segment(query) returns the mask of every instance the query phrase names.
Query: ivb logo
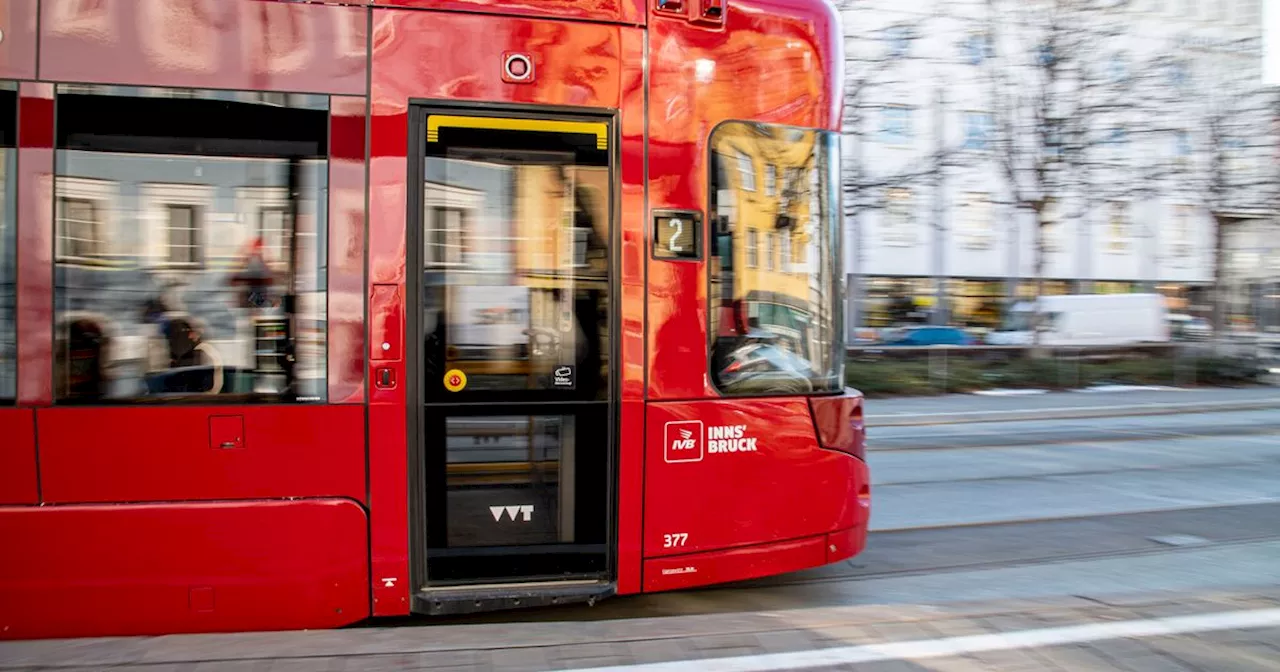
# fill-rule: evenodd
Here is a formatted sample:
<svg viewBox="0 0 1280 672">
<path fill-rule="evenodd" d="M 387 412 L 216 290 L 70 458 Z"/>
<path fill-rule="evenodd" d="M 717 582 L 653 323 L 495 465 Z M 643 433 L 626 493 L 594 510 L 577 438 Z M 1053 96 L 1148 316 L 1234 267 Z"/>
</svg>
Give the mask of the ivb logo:
<svg viewBox="0 0 1280 672">
<path fill-rule="evenodd" d="M 702 421 L 673 421 L 666 423 L 664 430 L 664 455 L 666 463 L 694 462 L 701 461 L 704 456 L 704 426 Z"/>
</svg>

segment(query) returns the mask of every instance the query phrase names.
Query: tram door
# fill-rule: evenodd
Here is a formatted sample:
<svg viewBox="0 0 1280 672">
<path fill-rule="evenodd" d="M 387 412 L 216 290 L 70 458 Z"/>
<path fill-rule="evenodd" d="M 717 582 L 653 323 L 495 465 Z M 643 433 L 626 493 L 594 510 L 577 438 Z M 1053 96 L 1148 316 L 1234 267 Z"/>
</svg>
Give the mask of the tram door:
<svg viewBox="0 0 1280 672">
<path fill-rule="evenodd" d="M 596 580 L 608 575 L 613 421 L 610 331 L 611 237 L 613 216 L 612 117 L 575 118 L 450 108 L 417 108 L 411 119 L 418 155 L 411 158 L 410 184 L 421 184 L 420 203 L 411 203 L 410 238 L 419 274 L 417 335 L 419 471 L 415 489 L 418 563 L 427 587 L 557 580 Z"/>
</svg>

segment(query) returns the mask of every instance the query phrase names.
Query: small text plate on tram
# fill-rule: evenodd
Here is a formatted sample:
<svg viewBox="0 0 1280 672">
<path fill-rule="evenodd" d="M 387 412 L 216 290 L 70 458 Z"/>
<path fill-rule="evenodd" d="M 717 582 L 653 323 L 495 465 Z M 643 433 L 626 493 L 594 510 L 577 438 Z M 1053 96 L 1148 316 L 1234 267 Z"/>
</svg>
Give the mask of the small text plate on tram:
<svg viewBox="0 0 1280 672">
<path fill-rule="evenodd" d="M 679 210 L 654 210 L 653 256 L 657 259 L 682 260 L 701 260 L 702 254 L 701 215 L 695 211 Z"/>
</svg>

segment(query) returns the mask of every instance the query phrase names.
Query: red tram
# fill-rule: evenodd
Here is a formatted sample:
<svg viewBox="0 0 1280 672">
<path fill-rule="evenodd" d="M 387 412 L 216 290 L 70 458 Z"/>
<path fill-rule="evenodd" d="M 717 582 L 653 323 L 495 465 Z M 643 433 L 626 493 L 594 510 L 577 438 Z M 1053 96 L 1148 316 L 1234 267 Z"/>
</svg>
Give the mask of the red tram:
<svg viewBox="0 0 1280 672">
<path fill-rule="evenodd" d="M 860 394 L 843 388 L 839 171 L 842 61 L 838 15 L 820 0 L 350 0 L 308 3 L 258 0 L 12 0 L 0 6 L 0 533 L 0 636 L 7 638 L 335 627 L 373 617 L 547 605 L 726 582 L 822 565 L 854 556 L 865 544 L 869 497 Z"/>
</svg>

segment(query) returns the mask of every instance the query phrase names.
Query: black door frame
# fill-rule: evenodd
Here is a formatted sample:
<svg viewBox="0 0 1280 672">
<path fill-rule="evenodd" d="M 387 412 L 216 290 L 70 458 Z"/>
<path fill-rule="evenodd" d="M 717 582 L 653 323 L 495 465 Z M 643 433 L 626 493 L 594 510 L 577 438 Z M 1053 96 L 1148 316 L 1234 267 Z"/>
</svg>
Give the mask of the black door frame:
<svg viewBox="0 0 1280 672">
<path fill-rule="evenodd" d="M 425 414 L 424 348 L 421 305 L 424 270 L 423 250 L 425 129 L 427 117 L 432 114 L 533 119 L 541 120 L 605 122 L 609 129 L 608 167 L 609 193 L 607 250 L 608 354 L 607 419 L 608 433 L 606 501 L 605 570 L 599 574 L 564 577 L 558 581 L 615 581 L 617 568 L 617 501 L 621 358 L 619 314 L 621 249 L 620 207 L 621 193 L 620 111 L 615 109 L 478 102 L 413 98 L 409 100 L 406 157 L 406 344 L 406 385 L 409 506 L 410 575 L 414 592 L 459 587 L 458 583 L 433 584 L 428 574 L 427 505 Z M 532 410 L 552 410 L 558 402 L 533 402 L 526 405 Z M 446 407 L 450 404 L 432 404 L 436 407 Z"/>
</svg>

